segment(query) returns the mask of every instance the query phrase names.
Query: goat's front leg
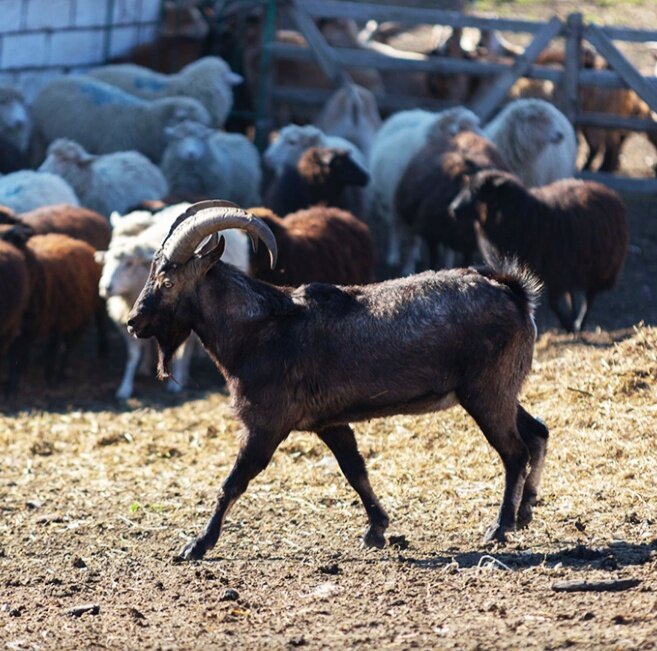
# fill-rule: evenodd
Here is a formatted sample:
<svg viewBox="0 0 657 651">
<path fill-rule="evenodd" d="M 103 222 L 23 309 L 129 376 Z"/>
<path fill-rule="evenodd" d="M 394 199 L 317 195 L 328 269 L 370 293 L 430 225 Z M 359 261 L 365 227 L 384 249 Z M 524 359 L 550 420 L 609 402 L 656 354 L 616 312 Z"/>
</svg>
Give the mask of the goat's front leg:
<svg viewBox="0 0 657 651">
<path fill-rule="evenodd" d="M 263 470 L 267 467 L 276 449 L 282 440 L 287 436 L 287 432 L 281 435 L 276 435 L 263 431 L 249 431 L 244 439 L 233 468 L 220 489 L 214 512 L 201 534 L 184 546 L 180 553 L 180 557 L 185 560 L 201 560 L 205 553 L 215 545 L 219 537 L 226 515 L 235 502 L 246 490 L 250 481 Z"/>
<path fill-rule="evenodd" d="M 349 425 L 326 428 L 316 433 L 324 441 L 334 455 L 344 475 L 352 487 L 358 494 L 366 510 L 370 525 L 363 538 L 364 545 L 380 548 L 385 547 L 385 539 L 384 535 L 389 523 L 388 517 L 370 485 L 364 459 L 358 450 L 353 430 Z"/>
</svg>

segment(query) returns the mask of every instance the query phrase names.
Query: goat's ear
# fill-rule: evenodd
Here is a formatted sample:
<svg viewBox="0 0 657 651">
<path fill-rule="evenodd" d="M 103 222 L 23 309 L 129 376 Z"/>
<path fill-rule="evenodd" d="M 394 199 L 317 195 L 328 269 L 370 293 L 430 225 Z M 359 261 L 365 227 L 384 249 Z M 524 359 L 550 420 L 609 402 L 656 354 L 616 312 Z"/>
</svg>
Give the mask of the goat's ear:
<svg viewBox="0 0 657 651">
<path fill-rule="evenodd" d="M 195 252 L 195 259 L 202 264 L 202 273 L 207 273 L 222 256 L 225 249 L 225 239 L 223 235 L 219 237 L 218 233 L 213 233 L 201 243 Z"/>
<path fill-rule="evenodd" d="M 463 163 L 464 173 L 468 178 L 474 175 L 479 171 L 479 167 L 470 159 L 466 158 Z"/>
</svg>

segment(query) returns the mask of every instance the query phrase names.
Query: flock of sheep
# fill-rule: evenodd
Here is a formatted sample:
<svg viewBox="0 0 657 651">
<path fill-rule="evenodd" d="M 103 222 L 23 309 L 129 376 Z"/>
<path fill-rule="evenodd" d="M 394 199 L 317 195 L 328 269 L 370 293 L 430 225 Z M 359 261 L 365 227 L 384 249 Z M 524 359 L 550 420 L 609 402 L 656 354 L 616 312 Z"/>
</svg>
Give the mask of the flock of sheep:
<svg viewBox="0 0 657 651">
<path fill-rule="evenodd" d="M 133 64 L 112 65 L 51 80 L 41 89 L 30 106 L 14 88 L 0 88 L 0 358 L 9 358 L 7 392 L 14 393 L 34 343 L 46 343 L 46 374 L 51 381 L 65 374 L 68 353 L 86 324 L 96 319 L 99 353 L 107 349 L 106 316 L 112 319 L 126 339 L 127 364 L 115 397 L 127 400 L 133 393 L 136 372 L 152 373 L 153 351 L 150 342 L 128 336 L 128 315 L 146 281 L 153 258 L 179 215 L 195 201 L 220 198 L 247 208 L 270 228 L 278 244 L 278 262 L 272 270 L 266 251 L 251 249 L 247 234 L 237 229 L 227 230 L 224 260 L 250 276 L 280 286 L 325 283 L 360 286 L 385 277 L 410 275 L 421 269 L 471 264 L 479 250 L 487 261 L 515 256 L 543 280 L 548 301 L 566 330 L 580 331 L 596 294 L 613 286 L 624 262 L 628 241 L 625 207 L 617 194 L 600 184 L 574 180 L 578 138 L 569 122 L 552 103 L 540 98 L 515 98 L 487 125 L 463 105 L 437 112 L 416 109 L 398 112 L 382 122 L 373 93 L 357 84 L 339 88 L 313 124 L 284 126 L 262 156 L 245 135 L 221 131 L 233 103 L 233 86 L 242 81 L 221 58 L 207 56 L 168 76 Z M 193 336 L 177 351 L 168 390 L 179 391 L 187 382 L 196 341 Z"/>
</svg>

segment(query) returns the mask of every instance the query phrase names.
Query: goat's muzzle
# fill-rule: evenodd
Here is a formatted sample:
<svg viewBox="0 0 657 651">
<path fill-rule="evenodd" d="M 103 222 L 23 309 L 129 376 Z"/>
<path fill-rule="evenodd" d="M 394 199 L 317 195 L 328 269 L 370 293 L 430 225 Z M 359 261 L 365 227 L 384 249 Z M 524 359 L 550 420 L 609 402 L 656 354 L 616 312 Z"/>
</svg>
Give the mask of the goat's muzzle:
<svg viewBox="0 0 657 651">
<path fill-rule="evenodd" d="M 149 330 L 148 323 L 145 322 L 143 316 L 133 310 L 128 316 L 127 325 L 128 334 L 136 338 L 147 338 L 153 335 Z"/>
</svg>

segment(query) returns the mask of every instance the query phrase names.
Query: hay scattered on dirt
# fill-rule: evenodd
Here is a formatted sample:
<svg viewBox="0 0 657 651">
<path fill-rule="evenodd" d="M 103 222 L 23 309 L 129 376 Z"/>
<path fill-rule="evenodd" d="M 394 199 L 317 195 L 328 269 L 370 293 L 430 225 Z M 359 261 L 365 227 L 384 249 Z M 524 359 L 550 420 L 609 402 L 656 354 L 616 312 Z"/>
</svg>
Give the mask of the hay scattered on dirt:
<svg viewBox="0 0 657 651">
<path fill-rule="evenodd" d="M 231 513 L 224 534 L 207 563 L 174 565 L 172 558 L 180 546 L 206 522 L 217 489 L 235 457 L 239 424 L 231 417 L 227 397 L 219 392 L 171 405 L 135 401 L 124 411 L 101 406 L 84 410 L 27 411 L 0 422 L 0 638 L 15 648 L 57 648 L 96 645 L 112 648 L 163 647 L 339 645 L 552 648 L 574 644 L 650 648 L 657 636 L 657 492 L 656 481 L 657 329 L 640 327 L 612 334 L 591 332 L 577 338 L 548 332 L 539 339 L 534 369 L 524 392 L 523 403 L 550 426 L 551 437 L 542 496 L 534 521 L 505 547 L 483 547 L 480 542 L 485 526 L 494 516 L 502 491 L 501 464 L 471 420 L 458 408 L 434 416 L 389 418 L 356 426 L 374 487 L 391 515 L 390 533 L 405 543 L 379 551 L 361 550 L 358 540 L 366 525 L 363 510 L 322 443 L 308 433 L 294 433 Z M 641 578 L 641 586 L 622 593 L 571 593 L 554 596 L 553 583 L 576 578 L 586 581 Z"/>
</svg>

